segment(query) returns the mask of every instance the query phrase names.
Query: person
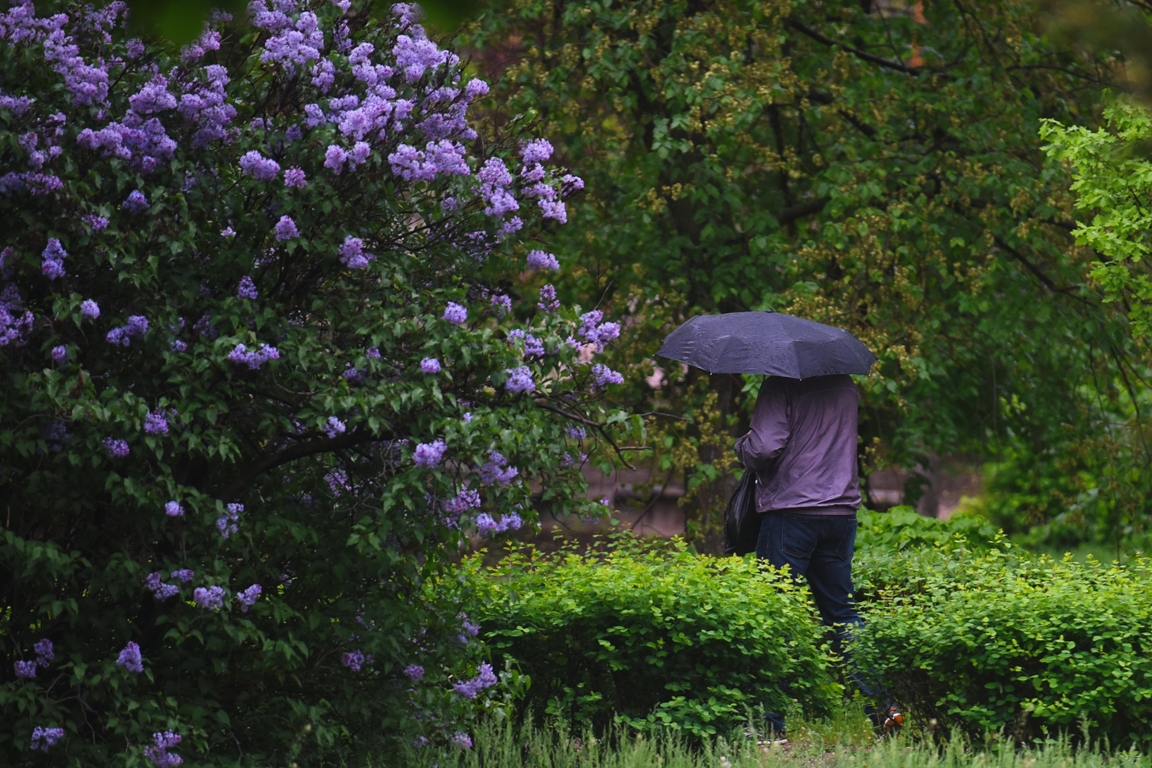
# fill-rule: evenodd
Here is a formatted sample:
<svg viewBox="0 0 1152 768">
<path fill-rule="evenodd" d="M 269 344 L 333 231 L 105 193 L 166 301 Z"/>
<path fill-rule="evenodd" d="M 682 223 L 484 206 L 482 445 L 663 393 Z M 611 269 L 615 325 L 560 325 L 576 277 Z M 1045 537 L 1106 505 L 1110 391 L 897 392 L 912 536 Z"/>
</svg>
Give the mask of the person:
<svg viewBox="0 0 1152 768">
<path fill-rule="evenodd" d="M 794 577 L 806 579 L 823 622 L 834 630 L 834 648 L 843 655 L 853 630 L 863 624 L 853 602 L 852 564 L 857 525 L 856 513 L 861 503 L 857 465 L 857 445 L 859 394 L 849 375 L 829 375 L 800 380 L 777 377 L 766 378 L 759 391 L 748 432 L 737 440 L 734 448 L 741 463 L 756 475 L 755 502 L 761 518 L 756 554 L 777 568 L 789 567 Z M 903 724 L 903 718 L 896 707 L 890 705 L 880 710 L 869 707 L 869 716 L 886 732 Z M 876 691 L 856 673 L 852 679 L 867 697 L 876 699 Z M 783 718 L 770 714 L 768 723 L 774 731 L 783 731 Z"/>
</svg>

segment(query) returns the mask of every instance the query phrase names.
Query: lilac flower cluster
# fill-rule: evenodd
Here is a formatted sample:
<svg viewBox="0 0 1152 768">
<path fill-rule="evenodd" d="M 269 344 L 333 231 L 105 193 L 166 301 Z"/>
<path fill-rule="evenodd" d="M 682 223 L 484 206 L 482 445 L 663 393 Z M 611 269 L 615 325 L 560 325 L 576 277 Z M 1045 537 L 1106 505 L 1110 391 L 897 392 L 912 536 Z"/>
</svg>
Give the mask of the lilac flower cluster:
<svg viewBox="0 0 1152 768">
<path fill-rule="evenodd" d="M 171 577 L 183 583 L 189 583 L 194 577 L 194 571 L 190 569 L 180 569 L 171 572 Z"/>
<path fill-rule="evenodd" d="M 518 513 L 513 512 L 505 515 L 498 522 L 487 513 L 482 513 L 476 517 L 475 523 L 477 531 L 480 535 L 485 536 L 503 533 L 510 530 L 519 530 L 523 522 Z"/>
<path fill-rule="evenodd" d="M 223 606 L 226 593 L 225 588 L 218 586 L 211 586 L 206 588 L 202 587 L 196 588 L 193 592 L 193 600 L 202 609 L 214 611 L 221 609 Z"/>
<path fill-rule="evenodd" d="M 48 243 L 42 253 L 42 273 L 51 281 L 67 275 L 62 260 L 68 255 L 58 238 L 49 238 Z"/>
<path fill-rule="evenodd" d="M 152 735 L 154 744 L 146 747 L 143 755 L 158 768 L 176 768 L 183 764 L 183 759 L 178 755 L 170 751 L 182 741 L 182 737 L 178 734 L 169 731 Z"/>
<path fill-rule="evenodd" d="M 496 685 L 498 681 L 490 664 L 486 662 L 482 662 L 479 667 L 477 676 L 470 680 L 458 683 L 453 686 L 456 692 L 468 699 L 475 699 L 480 692 L 485 689 Z"/>
<path fill-rule="evenodd" d="M 462 513 L 474 508 L 480 507 L 482 502 L 479 492 L 473 489 L 463 489 L 456 496 L 442 502 L 442 506 L 445 511 L 451 513 Z"/>
<path fill-rule="evenodd" d="M 53 360 L 57 363 L 62 363 L 67 359 L 68 353 L 67 347 L 63 345 L 60 345 L 53 347 L 50 353 Z"/>
<path fill-rule="evenodd" d="M 237 293 L 238 298 L 253 300 L 258 299 L 258 291 L 254 282 L 250 276 L 243 276 L 238 284 Z"/>
<path fill-rule="evenodd" d="M 359 238 L 349 235 L 338 249 L 341 262 L 350 269 L 359 270 L 367 268 L 371 260 L 375 258 L 373 254 L 365 252 L 363 241 Z"/>
<path fill-rule="evenodd" d="M 506 390 L 511 393 L 530 392 L 535 391 L 535 383 L 533 379 L 531 370 L 526 366 L 521 366 L 514 369 L 507 369 L 506 372 L 509 377 L 505 385 Z"/>
<path fill-rule="evenodd" d="M 279 359 L 279 352 L 276 348 L 263 343 L 258 350 L 249 351 L 244 343 L 240 343 L 228 354 L 228 360 L 233 362 L 246 364 L 251 370 L 258 370 L 266 361 Z"/>
<path fill-rule="evenodd" d="M 438 466 L 442 460 L 447 447 L 445 442 L 440 438 L 430 443 L 422 443 L 418 444 L 414 452 L 413 460 L 417 466 L 428 468 L 434 468 Z"/>
<path fill-rule="evenodd" d="M 528 266 L 537 269 L 559 270 L 560 266 L 556 256 L 538 249 L 533 249 L 528 253 L 527 260 Z"/>
<path fill-rule="evenodd" d="M 123 458 L 129 455 L 130 451 L 130 447 L 125 440 L 108 437 L 105 437 L 102 442 L 108 455 L 112 458 Z"/>
<path fill-rule="evenodd" d="M 280 217 L 274 228 L 275 239 L 278 241 L 284 241 L 294 239 L 300 236 L 296 225 L 293 219 L 286 215 Z"/>
<path fill-rule="evenodd" d="M 601 389 L 610 384 L 622 384 L 624 381 L 623 375 L 601 364 L 595 364 L 592 369 L 592 373 L 594 377 L 594 388 Z"/>
<path fill-rule="evenodd" d="M 128 317 L 127 325 L 114 328 L 106 334 L 106 341 L 111 344 L 122 346 L 130 346 L 133 338 L 142 338 L 146 333 L 149 327 L 149 321 L 144 316 L 134 315 Z"/>
<path fill-rule="evenodd" d="M 246 612 L 255 604 L 262 592 L 262 587 L 258 584 L 252 584 L 252 585 L 238 593 L 235 598 L 240 602 L 242 612 Z"/>
<path fill-rule="evenodd" d="M 160 410 L 156 410 L 149 413 L 145 416 L 144 427 L 144 432 L 150 435 L 167 434 L 169 430 L 169 424 L 165 413 Z"/>
<path fill-rule="evenodd" d="M 0 295 L 0 347 L 11 345 L 22 346 L 26 341 L 26 336 L 32 329 L 34 322 L 34 315 L 29 311 L 21 311 L 21 299 L 14 286 L 10 283 Z"/>
<path fill-rule="evenodd" d="M 227 503 L 225 514 L 217 519 L 216 524 L 218 530 L 223 539 L 228 539 L 232 535 L 238 532 L 238 522 L 240 513 L 244 511 L 244 505 L 240 503 Z"/>
<path fill-rule="evenodd" d="M 33 729 L 31 740 L 30 749 L 40 751 L 46 751 L 55 745 L 64 735 L 64 729 L 60 727 L 43 728 L 39 726 Z"/>
<path fill-rule="evenodd" d="M 179 588 L 172 584 L 167 584 L 162 581 L 162 575 L 158 572 L 152 572 L 145 579 L 145 587 L 152 592 L 155 599 L 162 601 L 174 596 L 179 593 Z"/>
<path fill-rule="evenodd" d="M 439 176 L 468 176 L 471 172 L 466 160 L 466 150 L 461 143 L 443 139 L 438 141 L 428 142 L 422 151 L 408 144 L 400 144 L 393 153 L 388 155 L 388 160 L 394 173 L 405 180 L 431 182 Z"/>
<path fill-rule="evenodd" d="M 620 333 L 620 324 L 613 322 L 600 322 L 603 318 L 603 313 L 597 309 L 580 316 L 581 328 L 578 333 L 587 342 L 593 345 L 597 352 L 601 352 L 607 343 L 619 337 Z"/>
<path fill-rule="evenodd" d="M 239 166 L 243 172 L 259 181 L 271 181 L 279 175 L 280 165 L 274 160 L 265 157 L 255 150 L 251 150 L 243 155 L 239 161 Z"/>
<path fill-rule="evenodd" d="M 537 306 L 542 310 L 549 313 L 555 312 L 560 306 L 554 285 L 546 284 L 539 291 L 540 300 Z"/>
<path fill-rule="evenodd" d="M 19 679 L 35 679 L 37 667 L 47 667 L 54 658 L 54 648 L 51 640 L 44 638 L 33 645 L 37 658 L 33 661 L 18 660 L 14 664 L 15 675 Z"/>
<path fill-rule="evenodd" d="M 87 319 L 97 319 L 100 315 L 100 310 L 98 304 L 93 300 L 89 299 L 83 301 L 80 307 L 81 315 Z"/>
<path fill-rule="evenodd" d="M 450 743 L 454 746 L 460 749 L 465 750 L 471 749 L 473 745 L 473 742 L 470 736 L 462 731 L 456 731 L 450 739 Z"/>
<path fill-rule="evenodd" d="M 359 672 L 363 666 L 370 666 L 373 662 L 373 656 L 364 654 L 358 650 L 347 652 L 342 655 L 341 661 L 344 666 L 354 672 Z"/>
<path fill-rule="evenodd" d="M 327 437 L 331 439 L 336 437 L 346 431 L 346 427 L 345 423 L 335 416 L 330 416 L 327 420 L 324 428 L 324 432 Z"/>
<path fill-rule="evenodd" d="M 130 641 L 120 653 L 117 659 L 116 664 L 130 672 L 138 673 L 142 673 L 144 670 L 142 657 L 140 649 L 137 643 Z"/>
<path fill-rule="evenodd" d="M 144 194 L 138 190 L 133 190 L 128 196 L 121 207 L 130 215 L 137 215 L 141 214 L 150 208 L 150 203 Z"/>
<path fill-rule="evenodd" d="M 426 357 L 421 360 L 420 365 L 421 370 L 424 374 L 433 375 L 441 372 L 441 365 L 438 359 Z"/>
<path fill-rule="evenodd" d="M 413 664 L 408 666 L 404 669 L 404 674 L 414 683 L 419 682 L 425 674 L 425 669 L 421 666 Z"/>
<path fill-rule="evenodd" d="M 181 504 L 174 500 L 166 503 L 164 508 L 165 510 L 165 514 L 169 517 L 182 517 L 184 514 L 184 510 Z"/>
<path fill-rule="evenodd" d="M 511 298 L 504 294 L 496 294 L 491 297 L 490 304 L 497 316 L 502 316 L 508 314 L 511 310 Z"/>
<path fill-rule="evenodd" d="M 460 325 L 466 322 L 468 314 L 467 308 L 454 302 L 449 302 L 446 307 L 442 316 L 442 319 L 454 324 Z"/>
<path fill-rule="evenodd" d="M 486 485 L 498 484 L 502 486 L 508 486 L 519 473 L 518 468 L 514 466 L 508 466 L 508 459 L 502 454 L 494 450 L 489 452 L 489 460 L 478 468 L 478 472 L 481 482 Z"/>
</svg>

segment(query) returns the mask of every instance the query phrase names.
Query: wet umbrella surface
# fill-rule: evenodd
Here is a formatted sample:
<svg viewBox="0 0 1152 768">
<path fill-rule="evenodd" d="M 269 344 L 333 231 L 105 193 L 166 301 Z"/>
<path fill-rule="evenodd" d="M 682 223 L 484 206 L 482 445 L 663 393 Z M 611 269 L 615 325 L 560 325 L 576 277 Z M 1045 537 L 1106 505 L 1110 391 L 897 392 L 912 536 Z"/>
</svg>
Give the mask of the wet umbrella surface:
<svg viewBox="0 0 1152 768">
<path fill-rule="evenodd" d="M 836 374 L 867 374 L 878 358 L 850 333 L 842 329 L 771 311 L 699 316 L 687 321 L 668 336 L 657 355 L 698 367 L 710 373 L 765 374 L 797 379 Z"/>
</svg>

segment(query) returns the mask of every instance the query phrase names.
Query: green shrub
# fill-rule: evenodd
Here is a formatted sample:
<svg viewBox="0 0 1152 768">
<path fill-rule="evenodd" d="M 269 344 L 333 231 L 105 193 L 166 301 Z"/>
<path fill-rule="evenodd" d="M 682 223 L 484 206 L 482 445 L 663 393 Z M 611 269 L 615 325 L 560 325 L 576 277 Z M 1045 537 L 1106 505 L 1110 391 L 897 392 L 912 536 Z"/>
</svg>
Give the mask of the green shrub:
<svg viewBox="0 0 1152 768">
<path fill-rule="evenodd" d="M 478 555 L 465 564 L 478 599 L 472 614 L 481 622 L 483 638 L 494 655 L 513 659 L 531 679 L 525 708 L 541 718 L 558 718 L 580 727 L 603 727 L 614 719 L 643 730 L 659 725 L 697 736 L 722 732 L 746 719 L 748 709 L 761 705 L 776 712 L 798 708 L 816 715 L 826 711 L 841 689 L 831 676 L 831 660 L 806 592 L 782 574 L 751 559 L 697 556 L 678 541 L 656 546 L 620 538 L 599 553 L 578 554 L 570 550 L 548 555 L 530 549 L 510 556 L 488 571 Z"/>
<path fill-rule="evenodd" d="M 1004 548 L 977 555 L 961 549 L 951 561 L 938 551 L 924 556 L 895 555 L 893 572 L 902 568 L 911 579 L 890 589 L 878 588 L 866 611 L 867 624 L 857 643 L 856 663 L 873 673 L 895 697 L 925 719 L 934 717 L 943 725 L 960 727 L 972 734 L 1001 730 L 1022 741 L 1058 731 L 1080 732 L 1084 727 L 1093 737 L 1110 739 L 1113 744 L 1148 742 L 1152 727 L 1152 599 L 1146 590 L 1151 564 L 1145 560 L 1125 567 L 1012 555 Z"/>
<path fill-rule="evenodd" d="M 897 506 L 885 512 L 860 511 L 858 515 L 859 524 L 856 545 L 858 551 L 875 548 L 886 550 L 903 550 L 911 548 L 936 545 L 951 548 L 962 546 L 974 549 L 985 549 L 996 546 L 1001 537 L 998 529 L 983 516 L 963 514 L 955 516 L 947 520 L 925 517 L 908 506 Z"/>
</svg>

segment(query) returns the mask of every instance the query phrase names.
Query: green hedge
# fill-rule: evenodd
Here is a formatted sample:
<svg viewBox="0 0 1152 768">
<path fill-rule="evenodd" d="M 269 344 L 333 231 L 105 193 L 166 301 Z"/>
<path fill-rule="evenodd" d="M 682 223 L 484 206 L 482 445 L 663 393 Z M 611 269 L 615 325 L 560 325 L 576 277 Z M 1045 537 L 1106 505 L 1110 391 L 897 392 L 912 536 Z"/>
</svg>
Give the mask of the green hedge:
<svg viewBox="0 0 1152 768">
<path fill-rule="evenodd" d="M 760 705 L 776 711 L 801 709 L 816 716 L 827 712 L 842 689 L 832 676 L 832 661 L 805 590 L 798 590 L 785 576 L 751 559 L 696 556 L 679 541 L 657 546 L 619 538 L 604 551 L 581 555 L 569 550 L 546 556 L 531 549 L 505 558 L 495 569 L 486 571 L 479 556 L 464 564 L 478 603 L 472 610 L 498 667 L 509 657 L 531 678 L 525 707 L 538 718 L 559 718 L 581 727 L 601 727 L 616 719 L 643 730 L 658 725 L 697 735 L 721 733 L 746 721 L 748 711 Z"/>
<path fill-rule="evenodd" d="M 935 718 L 944 726 L 958 726 L 973 734 L 1001 730 L 1024 741 L 1063 730 L 1078 734 L 1085 726 L 1093 738 L 1107 738 L 1116 745 L 1152 741 L 1152 598 L 1149 594 L 1150 563 L 1141 560 L 1124 567 L 1015 555 L 1003 547 L 979 554 L 961 549 L 949 554 L 931 550 L 873 559 L 881 572 L 864 576 L 880 589 L 866 607 L 867 628 L 860 634 L 856 658 L 861 668 L 876 673 L 890 692 L 923 719 Z"/>
</svg>

